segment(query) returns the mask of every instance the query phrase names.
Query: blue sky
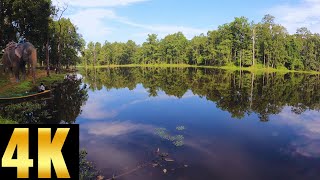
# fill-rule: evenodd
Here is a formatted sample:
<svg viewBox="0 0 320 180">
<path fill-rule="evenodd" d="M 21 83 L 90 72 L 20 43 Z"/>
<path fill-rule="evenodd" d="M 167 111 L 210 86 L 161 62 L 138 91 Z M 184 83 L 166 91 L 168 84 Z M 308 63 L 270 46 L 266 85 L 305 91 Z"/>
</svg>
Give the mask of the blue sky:
<svg viewBox="0 0 320 180">
<path fill-rule="evenodd" d="M 55 5 L 63 6 L 68 5 L 68 9 L 63 16 L 69 18 L 78 27 L 86 42 L 93 41 L 104 43 L 106 40 L 110 42 L 118 41 L 125 42 L 130 39 L 140 43 L 144 42 L 148 34 L 155 33 L 161 38 L 168 34 L 174 33 L 180 31 L 184 33 L 188 39 L 200 34 L 215 29 L 220 25 L 230 22 L 236 17 L 243 16 L 248 17 L 250 21 L 259 22 L 265 14 L 273 14 L 276 18 L 276 22 L 286 26 L 289 33 L 294 33 L 297 27 L 307 26 L 313 32 L 320 33 L 320 0 L 270 0 L 266 1 L 250 0 L 225 0 L 221 1 L 207 0 L 71 0 L 53 0 Z"/>
</svg>

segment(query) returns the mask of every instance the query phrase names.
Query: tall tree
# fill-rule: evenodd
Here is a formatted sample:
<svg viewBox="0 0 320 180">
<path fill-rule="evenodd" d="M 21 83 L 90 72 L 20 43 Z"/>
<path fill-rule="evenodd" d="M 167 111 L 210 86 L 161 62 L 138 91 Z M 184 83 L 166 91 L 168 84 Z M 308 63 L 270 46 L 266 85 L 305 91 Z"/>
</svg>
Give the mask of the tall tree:
<svg viewBox="0 0 320 180">
<path fill-rule="evenodd" d="M 232 33 L 233 51 L 233 55 L 234 59 L 239 61 L 240 68 L 241 66 L 242 68 L 242 63 L 243 51 L 249 47 L 251 35 L 250 37 L 250 25 L 247 18 L 243 17 L 239 17 L 241 18 L 235 18 L 235 20 L 230 24 Z"/>
</svg>

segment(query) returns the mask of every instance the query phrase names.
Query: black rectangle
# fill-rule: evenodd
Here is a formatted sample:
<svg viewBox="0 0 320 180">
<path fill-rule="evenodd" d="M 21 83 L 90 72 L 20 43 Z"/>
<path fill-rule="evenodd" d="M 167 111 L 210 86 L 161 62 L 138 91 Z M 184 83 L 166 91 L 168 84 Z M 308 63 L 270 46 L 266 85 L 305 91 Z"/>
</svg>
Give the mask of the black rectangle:
<svg viewBox="0 0 320 180">
<path fill-rule="evenodd" d="M 70 128 L 61 151 L 71 179 L 74 180 L 79 179 L 79 124 L 55 124 L 51 125 L 43 124 L 14 124 L 8 124 L 2 125 L 1 123 L 0 128 L 0 164 L 0 179 L 17 179 L 17 168 L 13 167 L 3 167 L 2 162 L 3 155 L 6 150 L 11 137 L 15 128 L 29 128 L 29 137 L 22 137 L 25 138 L 29 138 L 29 159 L 33 159 L 33 167 L 29 168 L 29 179 L 38 179 L 38 132 L 39 128 L 51 128 L 51 141 L 56 132 L 57 128 Z M 57 179 L 56 172 L 51 162 L 51 179 Z M 17 158 L 17 148 L 15 151 L 13 158 Z"/>
</svg>

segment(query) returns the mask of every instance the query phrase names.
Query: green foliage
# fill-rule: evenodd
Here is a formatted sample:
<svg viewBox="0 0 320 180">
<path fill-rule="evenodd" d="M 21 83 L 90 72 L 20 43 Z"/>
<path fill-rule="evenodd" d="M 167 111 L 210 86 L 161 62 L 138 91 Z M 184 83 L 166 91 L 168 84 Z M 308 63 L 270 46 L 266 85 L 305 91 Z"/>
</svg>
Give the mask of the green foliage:
<svg viewBox="0 0 320 180">
<path fill-rule="evenodd" d="M 50 63 L 55 66 L 66 66 L 68 69 L 70 66 L 74 66 L 79 63 L 80 63 L 80 58 L 77 53 L 82 53 L 85 43 L 82 37 L 78 32 L 77 34 L 77 27 L 69 20 L 71 19 L 62 18 L 60 20 L 54 21 L 50 23 L 50 32 L 49 43 L 51 47 L 50 55 L 51 59 Z M 45 49 L 42 50 L 45 51 Z"/>
<path fill-rule="evenodd" d="M 17 122 L 6 118 L 4 118 L 0 116 L 0 124 L 17 124 Z"/>
<path fill-rule="evenodd" d="M 87 155 L 87 154 L 86 150 L 80 150 L 79 155 L 79 179 L 82 180 L 93 180 L 97 179 L 98 173 L 98 172 L 94 166 L 92 162 L 88 161 L 86 157 Z"/>
<path fill-rule="evenodd" d="M 83 85 L 81 80 L 75 78 L 75 76 L 69 75 L 69 78 L 64 79 L 63 81 L 55 84 L 51 84 L 51 92 L 44 94 L 43 96 L 35 97 L 31 99 L 24 99 L 7 102 L 8 101 L 1 101 L 0 115 L 5 118 L 14 120 L 20 123 L 44 123 L 48 124 L 69 123 L 74 123 L 76 119 L 81 112 L 81 107 L 86 101 L 88 97 L 87 90 L 87 86 Z M 50 85 L 45 86 L 49 87 Z"/>
<path fill-rule="evenodd" d="M 48 31 L 50 20 L 50 16 L 53 12 L 53 9 L 51 0 L 39 0 L 35 1 L 15 0 L 16 1 L 8 0 L 2 0 L 0 4 L 1 5 L 0 12 L 1 16 L 0 21 L 0 40 L 1 38 L 0 46 L 4 47 L 6 43 L 12 40 L 17 41 L 16 34 L 18 32 L 25 37 L 34 44 L 36 48 L 41 48 L 48 35 Z"/>
<path fill-rule="evenodd" d="M 20 83 L 16 84 L 13 84 L 11 87 L 0 93 L 0 97 L 6 97 L 21 96 L 29 94 L 31 92 L 36 92 L 37 90 L 37 86 L 39 85 L 34 85 L 31 80 L 29 81 L 24 81 Z M 42 77 L 37 79 L 38 82 L 42 82 L 49 90 L 50 88 L 50 86 L 54 85 L 54 84 L 62 82 L 64 79 L 64 75 L 62 74 L 52 74 L 51 76 L 47 77 Z M 5 80 L 4 81 L 0 81 L 0 86 L 1 84 L 6 85 L 11 83 Z"/>
<path fill-rule="evenodd" d="M 2 87 L 8 83 L 9 81 L 7 77 L 0 76 L 1 80 L 0 78 L 0 87 Z"/>
<path fill-rule="evenodd" d="M 9 117 L 20 123 L 31 122 L 33 123 L 38 122 L 39 119 L 43 118 L 47 118 L 48 114 L 48 112 L 46 111 L 41 111 L 44 105 L 43 104 L 28 102 L 24 102 L 22 103 L 16 104 L 12 104 L 10 105 L 5 107 L 4 110 L 6 113 L 6 117 Z"/>
<path fill-rule="evenodd" d="M 17 41 L 17 33 L 23 36 L 37 48 L 37 51 L 39 62 L 43 62 L 45 59 L 50 57 L 49 61 L 49 65 L 58 67 L 62 65 L 68 67 L 72 65 L 75 65 L 80 62 L 80 58 L 78 56 L 83 50 L 85 43 L 83 39 L 79 33 L 77 33 L 77 27 L 71 23 L 70 19 L 60 18 L 61 12 L 58 7 L 53 6 L 52 1 L 50 0 L 24 1 L 26 0 L 2 0 L 0 3 L 0 49 L 3 49 L 8 42 L 12 41 Z M 46 55 L 47 50 L 49 50 L 49 56 Z"/>
<path fill-rule="evenodd" d="M 320 71 L 320 35 L 311 33 L 308 29 L 304 28 L 298 29 L 296 34 L 289 35 L 285 27 L 275 23 L 275 18 L 271 15 L 265 15 L 259 23 L 250 23 L 248 19 L 244 17 L 236 17 L 232 22 L 219 26 L 217 30 L 208 31 L 206 35 L 202 34 L 189 40 L 180 32 L 168 35 L 161 39 L 155 34 L 150 34 L 142 45 L 136 45 L 131 39 L 126 43 L 121 43 L 117 42 L 113 43 L 107 42 L 100 48 L 96 43 L 90 42 L 85 50 L 81 61 L 84 66 L 91 65 L 95 66 L 104 65 L 116 65 L 139 64 L 147 65 L 158 64 L 182 64 L 206 66 L 230 66 L 251 67 L 256 68 L 255 64 L 262 64 L 264 68 L 284 69 L 304 71 Z"/>
</svg>

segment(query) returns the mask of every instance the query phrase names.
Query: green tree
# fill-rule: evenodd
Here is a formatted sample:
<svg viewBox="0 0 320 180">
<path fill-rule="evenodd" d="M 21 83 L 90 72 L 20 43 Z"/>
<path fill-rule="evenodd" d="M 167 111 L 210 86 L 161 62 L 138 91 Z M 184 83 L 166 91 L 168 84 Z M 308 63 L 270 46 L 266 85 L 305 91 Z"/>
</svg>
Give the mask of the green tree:
<svg viewBox="0 0 320 180">
<path fill-rule="evenodd" d="M 230 27 L 232 34 L 232 47 L 233 47 L 232 51 L 233 55 L 233 59 L 239 62 L 239 66 L 242 67 L 243 63 L 242 61 L 245 48 L 246 49 L 248 49 L 249 46 L 251 41 L 250 42 L 251 37 L 250 34 L 251 30 L 250 29 L 250 25 L 247 18 L 243 17 L 239 17 L 241 18 L 235 18 L 235 20 L 234 21 L 230 23 Z"/>
</svg>

